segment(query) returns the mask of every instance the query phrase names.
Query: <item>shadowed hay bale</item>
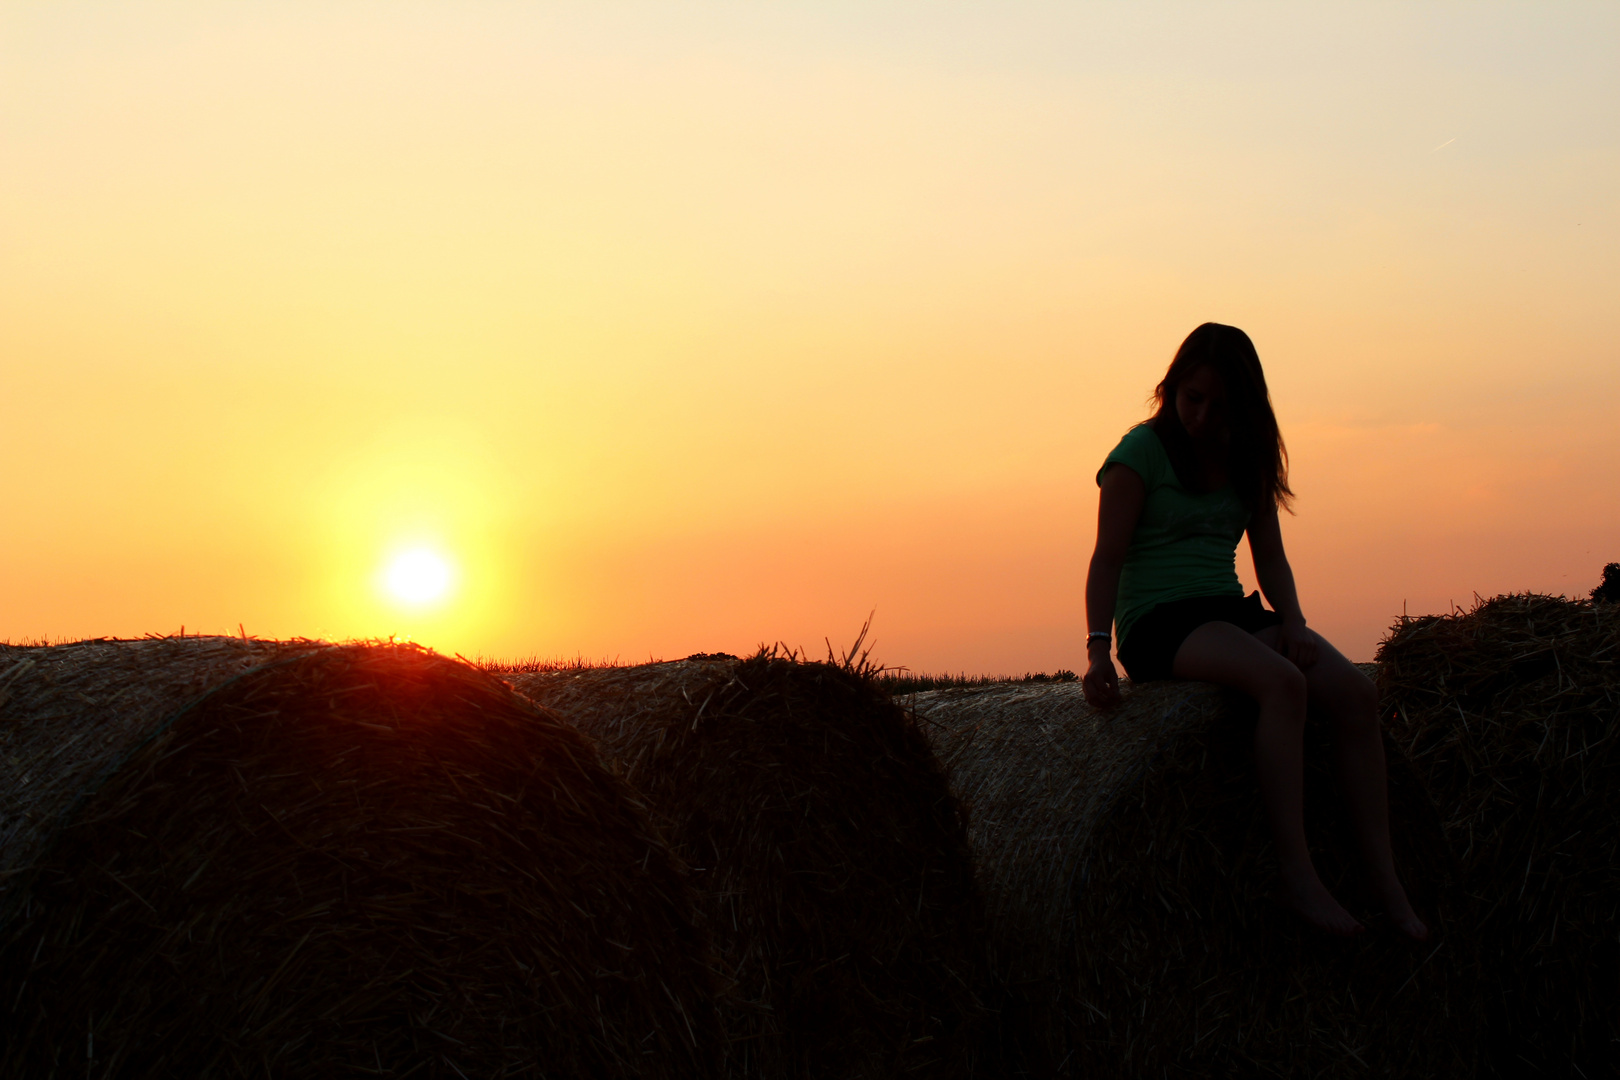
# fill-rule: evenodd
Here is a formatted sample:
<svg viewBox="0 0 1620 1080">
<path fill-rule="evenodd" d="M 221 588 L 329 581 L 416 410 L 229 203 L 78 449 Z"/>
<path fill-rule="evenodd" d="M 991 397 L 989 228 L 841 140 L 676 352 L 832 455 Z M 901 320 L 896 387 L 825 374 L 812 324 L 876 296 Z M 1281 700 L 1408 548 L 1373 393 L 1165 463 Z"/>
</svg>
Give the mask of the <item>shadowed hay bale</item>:
<svg viewBox="0 0 1620 1080">
<path fill-rule="evenodd" d="M 700 659 L 635 667 L 509 675 L 516 686 L 587 730 L 649 804 L 677 850 L 690 863 L 708 928 L 736 987 L 723 1001 L 732 1076 L 860 1078 L 918 1074 L 944 1078 L 971 1075 L 981 1026 L 982 935 L 961 818 L 936 761 L 910 719 L 866 678 L 837 666 L 763 653 L 750 659 Z"/>
<path fill-rule="evenodd" d="M 1379 680 L 1384 700 L 1394 711 L 1389 730 L 1424 773 L 1462 866 L 1464 886 L 1478 910 L 1485 989 L 1487 1073 L 1520 1075 L 1528 1062 L 1550 1075 L 1613 1075 L 1620 1039 L 1620 680 L 1620 605 L 1523 594 L 1486 600 L 1467 613 L 1410 619 L 1398 624 L 1380 650 Z"/>
<path fill-rule="evenodd" d="M 709 1075 L 719 1060 L 719 1034 L 703 947 L 690 922 L 691 891 L 626 786 L 608 773 L 580 734 L 484 673 L 413 647 L 261 643 L 213 638 L 0 648 L 0 1075 L 8 1077 L 466 1076 L 681 1077 Z"/>
<path fill-rule="evenodd" d="M 993 966 L 1005 985 L 1004 1038 L 1021 1069 L 1034 1076 L 1457 1076 L 1471 1069 L 1472 1011 L 1457 969 L 1467 951 L 1448 915 L 1447 857 L 1433 809 L 1408 765 L 1397 753 L 1389 762 L 1396 859 L 1417 907 L 1441 932 L 1436 944 L 1414 950 L 1371 913 L 1359 891 L 1341 805 L 1324 761 L 1325 737 L 1315 722 L 1307 764 L 1307 829 L 1323 880 L 1373 929 L 1357 941 L 1341 941 L 1308 930 L 1269 901 L 1276 867 L 1251 761 L 1253 709 L 1204 684 L 1168 682 L 1137 686 L 1107 715 L 1089 708 L 1078 684 L 953 689 L 916 694 L 912 701 L 971 818 L 970 835 L 989 920 Z"/>
</svg>

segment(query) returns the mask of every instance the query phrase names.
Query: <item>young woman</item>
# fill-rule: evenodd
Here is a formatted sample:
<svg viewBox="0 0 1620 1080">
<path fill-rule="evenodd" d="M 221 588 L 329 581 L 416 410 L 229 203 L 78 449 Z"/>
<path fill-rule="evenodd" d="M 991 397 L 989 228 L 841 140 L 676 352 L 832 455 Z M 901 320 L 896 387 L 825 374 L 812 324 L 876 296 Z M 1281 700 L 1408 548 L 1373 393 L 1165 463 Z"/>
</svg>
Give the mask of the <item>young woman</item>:
<svg viewBox="0 0 1620 1080">
<path fill-rule="evenodd" d="M 1118 680 L 1110 654 L 1110 623 L 1118 627 L 1120 660 L 1133 681 L 1174 678 L 1213 682 L 1236 688 L 1258 701 L 1259 713 L 1254 739 L 1258 778 L 1280 862 L 1279 900 L 1321 931 L 1349 937 L 1365 929 L 1322 885 L 1307 849 L 1303 823 L 1303 732 L 1308 704 L 1331 722 L 1337 762 L 1359 848 L 1376 896 L 1398 930 L 1413 940 L 1426 940 L 1429 931 L 1413 910 L 1394 869 L 1389 832 L 1385 765 L 1374 685 L 1305 622 L 1281 538 L 1278 511 L 1291 503 L 1286 456 L 1256 350 L 1244 331 L 1207 322 L 1188 335 L 1155 392 L 1156 414 L 1127 433 L 1101 467 L 1098 535 L 1086 586 L 1089 668 L 1082 682 L 1088 702 L 1106 709 L 1119 701 Z M 1263 607 L 1258 593 L 1244 596 L 1235 568 L 1235 547 L 1246 530 L 1259 584 L 1273 609 Z"/>
</svg>

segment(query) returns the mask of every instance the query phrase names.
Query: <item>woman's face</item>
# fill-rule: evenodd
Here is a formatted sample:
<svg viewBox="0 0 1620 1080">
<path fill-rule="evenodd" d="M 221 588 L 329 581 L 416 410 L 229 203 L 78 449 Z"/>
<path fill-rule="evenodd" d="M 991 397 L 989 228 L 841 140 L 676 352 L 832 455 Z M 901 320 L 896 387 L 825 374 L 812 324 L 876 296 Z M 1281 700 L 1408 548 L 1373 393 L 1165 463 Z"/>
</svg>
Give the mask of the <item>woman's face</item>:
<svg viewBox="0 0 1620 1080">
<path fill-rule="evenodd" d="M 1190 437 L 1195 441 L 1216 443 L 1226 441 L 1228 436 L 1226 387 L 1212 365 L 1205 364 L 1197 368 L 1181 380 L 1176 391 L 1175 405 L 1178 417 Z"/>
</svg>

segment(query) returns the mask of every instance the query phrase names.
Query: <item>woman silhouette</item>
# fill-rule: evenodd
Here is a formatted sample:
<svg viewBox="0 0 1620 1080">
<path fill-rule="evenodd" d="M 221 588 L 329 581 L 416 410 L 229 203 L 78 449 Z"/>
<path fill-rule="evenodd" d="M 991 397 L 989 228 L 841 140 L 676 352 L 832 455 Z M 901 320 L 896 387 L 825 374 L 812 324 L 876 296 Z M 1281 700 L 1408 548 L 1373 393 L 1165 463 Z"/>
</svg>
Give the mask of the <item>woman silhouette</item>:
<svg viewBox="0 0 1620 1080">
<path fill-rule="evenodd" d="M 1394 868 L 1389 834 L 1385 763 L 1374 684 L 1305 623 L 1280 533 L 1278 511 L 1291 502 L 1286 455 L 1256 351 L 1247 334 L 1234 327 L 1206 322 L 1187 336 L 1155 391 L 1156 415 L 1126 434 L 1101 467 L 1098 535 L 1086 585 L 1089 667 L 1082 683 L 1088 702 L 1105 709 L 1119 701 L 1118 679 L 1110 655 L 1110 623 L 1119 628 L 1119 658 L 1134 682 L 1177 677 L 1231 686 L 1255 698 L 1259 707 L 1254 742 L 1258 779 L 1280 863 L 1278 899 L 1314 927 L 1349 937 L 1365 929 L 1323 886 L 1307 849 L 1303 821 L 1303 731 L 1308 704 L 1329 718 L 1339 770 L 1360 852 L 1377 898 L 1397 928 L 1412 940 L 1425 940 L 1429 931 L 1413 910 Z M 1235 570 L 1235 546 L 1246 530 L 1258 581 L 1274 611 L 1263 607 L 1258 593 L 1244 595 Z"/>
</svg>

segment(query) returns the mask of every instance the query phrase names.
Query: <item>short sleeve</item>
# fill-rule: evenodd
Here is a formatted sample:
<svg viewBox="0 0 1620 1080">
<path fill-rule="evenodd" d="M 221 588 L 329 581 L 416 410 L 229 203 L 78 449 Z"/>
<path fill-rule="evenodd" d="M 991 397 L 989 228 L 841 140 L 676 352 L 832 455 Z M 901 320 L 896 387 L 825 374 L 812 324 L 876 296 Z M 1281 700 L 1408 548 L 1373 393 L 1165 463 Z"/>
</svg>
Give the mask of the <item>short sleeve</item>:
<svg viewBox="0 0 1620 1080">
<path fill-rule="evenodd" d="M 1167 456 L 1157 435 L 1148 424 L 1141 424 L 1128 431 L 1113 450 L 1108 455 L 1095 478 L 1100 487 L 1103 476 L 1111 465 L 1118 463 L 1128 466 L 1141 477 L 1147 489 L 1151 490 L 1163 482 L 1169 464 Z"/>
</svg>

